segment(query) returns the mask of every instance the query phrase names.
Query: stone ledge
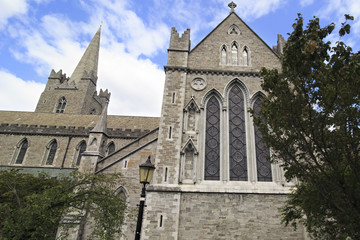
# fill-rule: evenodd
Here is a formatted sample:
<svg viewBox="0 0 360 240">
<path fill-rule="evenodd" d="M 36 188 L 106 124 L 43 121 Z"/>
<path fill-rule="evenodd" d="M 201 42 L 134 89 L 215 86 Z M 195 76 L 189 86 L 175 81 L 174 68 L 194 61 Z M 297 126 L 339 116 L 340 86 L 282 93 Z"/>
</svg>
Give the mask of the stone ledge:
<svg viewBox="0 0 360 240">
<path fill-rule="evenodd" d="M 164 68 L 165 72 L 170 71 L 174 71 L 185 72 L 191 74 L 195 73 L 196 74 L 214 75 L 231 76 L 237 76 L 256 77 L 260 77 L 260 76 L 259 72 L 249 72 L 239 71 L 225 70 L 221 70 L 201 69 L 191 69 L 186 67 L 170 66 L 164 66 Z"/>
</svg>

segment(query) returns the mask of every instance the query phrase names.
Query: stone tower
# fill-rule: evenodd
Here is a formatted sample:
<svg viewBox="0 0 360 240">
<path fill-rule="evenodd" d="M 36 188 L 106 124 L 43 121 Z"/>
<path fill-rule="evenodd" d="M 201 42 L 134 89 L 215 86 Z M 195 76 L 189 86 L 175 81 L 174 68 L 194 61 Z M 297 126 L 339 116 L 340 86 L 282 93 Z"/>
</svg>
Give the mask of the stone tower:
<svg viewBox="0 0 360 240">
<path fill-rule="evenodd" d="M 167 66 L 164 67 L 166 75 L 155 163 L 156 169 L 152 183 L 148 188 L 147 207 L 143 224 L 142 239 L 295 239 L 304 239 L 303 229 L 293 232 L 292 228 L 286 228 L 281 225 L 278 209 L 286 199 L 286 195 L 289 191 L 284 179 L 282 170 L 277 164 L 270 164 L 266 159 L 271 153 L 262 142 L 262 136 L 254 124 L 248 109 L 253 108 L 257 112 L 264 94 L 261 87 L 261 78 L 259 74 L 262 67 L 281 70 L 281 65 L 279 55 L 281 46 L 275 47 L 276 51 L 269 47 L 233 10 L 236 6 L 233 2 L 229 4 L 231 10 L 228 16 L 197 45 L 191 49 L 189 28 L 180 36 L 174 27 L 171 32 Z"/>
<path fill-rule="evenodd" d="M 82 114 L 100 114 L 107 99 L 97 94 L 96 90 L 99 52 L 101 27 L 100 27 L 94 36 L 70 78 L 66 77 L 66 74 L 62 74 L 62 70 L 57 71 L 52 70 L 48 79 L 44 92 L 42 93 L 37 105 L 35 112 L 50 113 Z"/>
</svg>

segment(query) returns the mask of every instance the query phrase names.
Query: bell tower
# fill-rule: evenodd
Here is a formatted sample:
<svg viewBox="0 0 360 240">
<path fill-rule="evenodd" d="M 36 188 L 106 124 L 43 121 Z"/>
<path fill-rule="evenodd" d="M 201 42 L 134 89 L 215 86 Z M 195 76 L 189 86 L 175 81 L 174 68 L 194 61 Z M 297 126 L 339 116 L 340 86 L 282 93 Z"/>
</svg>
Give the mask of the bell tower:
<svg viewBox="0 0 360 240">
<path fill-rule="evenodd" d="M 71 77 L 67 77 L 65 73 L 60 70 L 57 72 L 53 69 L 50 74 L 45 88 L 38 102 L 35 112 L 49 113 L 80 114 L 100 114 L 105 104 L 106 99 L 97 94 L 96 90 L 99 53 L 100 45 L 101 25 L 100 27 L 92 39 L 85 52 L 80 60 Z"/>
</svg>

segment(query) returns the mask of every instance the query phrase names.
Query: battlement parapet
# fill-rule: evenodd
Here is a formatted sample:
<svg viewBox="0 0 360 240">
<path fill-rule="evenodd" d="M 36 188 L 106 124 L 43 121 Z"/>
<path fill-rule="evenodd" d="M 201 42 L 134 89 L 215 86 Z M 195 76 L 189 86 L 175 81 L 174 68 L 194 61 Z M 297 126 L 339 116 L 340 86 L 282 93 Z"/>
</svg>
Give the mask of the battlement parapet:
<svg viewBox="0 0 360 240">
<path fill-rule="evenodd" d="M 48 135 L 65 136 L 69 136 L 88 137 L 90 132 L 94 127 L 87 127 L 89 128 L 81 127 L 70 126 L 38 125 L 18 124 L 0 123 L 0 134 L 29 135 Z M 118 128 L 114 129 L 109 127 L 107 130 L 107 135 L 111 138 L 116 138 L 135 139 L 151 131 L 150 130 L 132 129 L 126 129 Z"/>
<path fill-rule="evenodd" d="M 57 72 L 56 73 L 54 69 L 52 69 L 50 74 L 48 78 L 49 79 L 48 84 L 51 83 L 51 86 L 58 90 L 62 89 L 77 90 L 77 88 L 74 81 L 70 81 L 70 77 L 66 77 L 66 73 L 63 74 L 61 69 Z M 51 81 L 52 80 L 54 81 Z"/>
<path fill-rule="evenodd" d="M 169 49 L 170 50 L 190 51 L 190 30 L 189 28 L 185 30 L 183 34 L 180 37 L 179 34 L 175 28 L 176 27 L 172 27 L 171 32 L 170 40 Z"/>
</svg>

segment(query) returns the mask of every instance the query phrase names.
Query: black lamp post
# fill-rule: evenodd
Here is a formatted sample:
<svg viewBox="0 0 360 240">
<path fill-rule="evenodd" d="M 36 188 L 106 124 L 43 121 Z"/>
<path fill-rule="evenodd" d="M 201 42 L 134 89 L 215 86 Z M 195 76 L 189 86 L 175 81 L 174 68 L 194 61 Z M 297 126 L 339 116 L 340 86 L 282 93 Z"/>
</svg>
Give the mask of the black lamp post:
<svg viewBox="0 0 360 240">
<path fill-rule="evenodd" d="M 140 173 L 140 183 L 143 183 L 143 186 L 140 199 L 139 210 L 137 224 L 135 236 L 135 240 L 140 240 L 140 236 L 142 223 L 143 214 L 145 202 L 146 192 L 146 184 L 149 184 L 152 178 L 155 168 L 154 164 L 151 163 L 150 157 L 150 155 L 144 164 L 139 165 Z"/>
</svg>

